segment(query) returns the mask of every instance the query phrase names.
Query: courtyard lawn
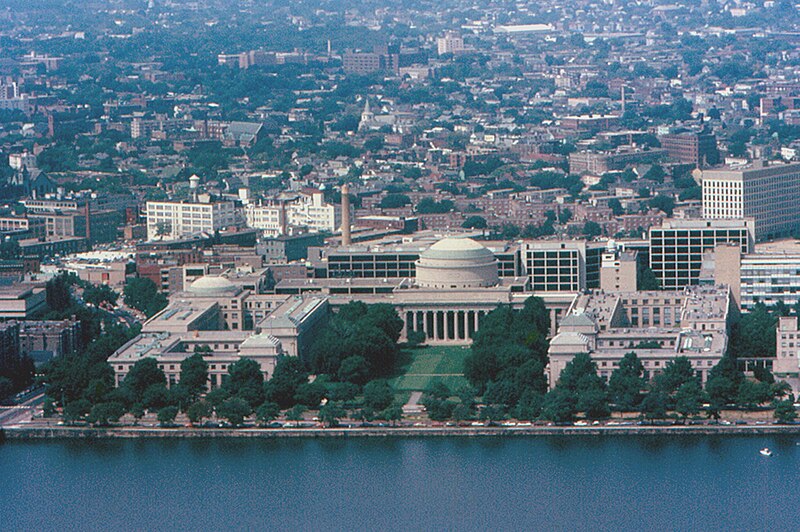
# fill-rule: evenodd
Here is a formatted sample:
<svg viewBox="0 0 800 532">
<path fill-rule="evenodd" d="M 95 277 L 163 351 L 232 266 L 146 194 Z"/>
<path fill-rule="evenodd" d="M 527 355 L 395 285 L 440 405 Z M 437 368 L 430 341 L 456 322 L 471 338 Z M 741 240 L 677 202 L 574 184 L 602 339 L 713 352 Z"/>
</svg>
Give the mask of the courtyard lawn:
<svg viewBox="0 0 800 532">
<path fill-rule="evenodd" d="M 402 353 L 404 363 L 397 377 L 391 380 L 391 384 L 397 392 L 415 391 L 425 391 L 435 382 L 439 381 L 447 385 L 450 390 L 454 391 L 469 383 L 463 376 L 464 359 L 470 352 L 470 348 L 462 346 L 432 346 L 413 349 L 405 349 Z"/>
</svg>

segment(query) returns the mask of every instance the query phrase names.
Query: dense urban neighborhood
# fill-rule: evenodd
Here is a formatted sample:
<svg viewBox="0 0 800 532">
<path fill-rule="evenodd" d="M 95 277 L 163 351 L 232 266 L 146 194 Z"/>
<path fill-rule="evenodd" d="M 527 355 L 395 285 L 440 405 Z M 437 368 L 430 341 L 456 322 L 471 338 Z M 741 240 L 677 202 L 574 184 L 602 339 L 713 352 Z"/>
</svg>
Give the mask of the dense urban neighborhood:
<svg viewBox="0 0 800 532">
<path fill-rule="evenodd" d="M 402 2 L 162 0 L 8 0 L 0 10 L 0 430 L 149 427 L 179 430 L 475 427 L 794 424 L 800 387 L 800 22 L 797 6 L 785 1 L 571 2 Z"/>
</svg>

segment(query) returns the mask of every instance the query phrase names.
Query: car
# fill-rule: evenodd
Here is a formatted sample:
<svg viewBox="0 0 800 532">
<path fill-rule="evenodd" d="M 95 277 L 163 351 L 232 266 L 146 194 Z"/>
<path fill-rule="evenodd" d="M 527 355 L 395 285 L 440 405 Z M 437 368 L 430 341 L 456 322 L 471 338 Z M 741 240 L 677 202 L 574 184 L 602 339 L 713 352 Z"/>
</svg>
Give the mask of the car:
<svg viewBox="0 0 800 532">
<path fill-rule="evenodd" d="M 276 421 L 272 421 L 274 422 L 269 423 L 268 427 L 271 428 L 283 428 L 284 425 L 281 423 Z"/>
</svg>

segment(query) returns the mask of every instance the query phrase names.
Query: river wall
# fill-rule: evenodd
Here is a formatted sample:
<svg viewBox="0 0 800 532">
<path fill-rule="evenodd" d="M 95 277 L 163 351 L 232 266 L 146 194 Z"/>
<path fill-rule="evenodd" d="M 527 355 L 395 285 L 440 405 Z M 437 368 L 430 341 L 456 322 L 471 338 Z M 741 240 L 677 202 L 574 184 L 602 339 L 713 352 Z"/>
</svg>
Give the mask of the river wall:
<svg viewBox="0 0 800 532">
<path fill-rule="evenodd" d="M 181 427 L 174 428 L 114 427 L 103 428 L 83 427 L 6 427 L 0 431 L 0 440 L 73 439 L 148 438 L 332 438 L 365 437 L 466 437 L 498 436 L 507 437 L 530 436 L 594 436 L 689 435 L 800 435 L 800 425 L 761 425 L 757 426 L 637 426 L 613 427 L 404 427 L 267 429 L 255 428 L 229 429 L 208 429 Z"/>
</svg>

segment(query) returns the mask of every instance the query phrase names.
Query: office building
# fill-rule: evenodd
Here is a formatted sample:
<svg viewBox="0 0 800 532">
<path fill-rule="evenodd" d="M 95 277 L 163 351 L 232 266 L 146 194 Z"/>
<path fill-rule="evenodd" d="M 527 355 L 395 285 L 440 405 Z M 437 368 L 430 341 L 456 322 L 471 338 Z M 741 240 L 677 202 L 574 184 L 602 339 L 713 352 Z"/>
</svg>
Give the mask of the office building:
<svg viewBox="0 0 800 532">
<path fill-rule="evenodd" d="M 755 222 L 755 239 L 761 240 L 789 234 L 800 228 L 800 163 L 788 164 L 768 164 L 764 161 L 756 161 L 751 164 L 737 167 L 728 167 L 720 169 L 704 170 L 702 176 L 702 193 L 703 217 L 709 219 L 732 219 L 753 218 Z"/>
<path fill-rule="evenodd" d="M 685 286 L 698 284 L 703 263 L 704 252 L 713 251 L 718 244 L 731 243 L 738 245 L 743 253 L 749 253 L 753 245 L 754 220 L 712 220 L 672 219 L 664 221 L 660 227 L 652 227 L 649 232 L 650 250 L 650 267 L 659 281 L 662 288 L 666 290 L 672 290 Z"/>
</svg>

